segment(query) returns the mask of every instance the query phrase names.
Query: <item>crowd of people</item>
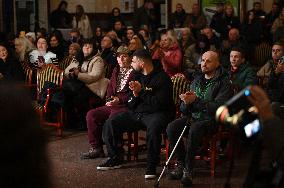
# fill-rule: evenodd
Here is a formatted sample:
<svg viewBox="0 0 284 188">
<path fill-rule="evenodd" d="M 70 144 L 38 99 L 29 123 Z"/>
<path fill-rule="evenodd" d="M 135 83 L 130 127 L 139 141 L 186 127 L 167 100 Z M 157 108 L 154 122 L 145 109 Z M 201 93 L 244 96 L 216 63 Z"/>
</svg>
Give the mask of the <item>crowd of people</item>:
<svg viewBox="0 0 284 188">
<path fill-rule="evenodd" d="M 118 7 L 113 8 L 109 22 L 109 28 L 104 28 L 97 26 L 93 32 L 89 19 L 82 5 L 76 6 L 76 12 L 73 18 L 66 10 L 68 5 L 66 1 L 62 1 L 56 10 L 51 13 L 50 20 L 53 30 L 49 34 L 43 27 L 35 33 L 21 34 L 11 42 L 6 40 L 0 42 L 0 81 L 24 81 L 23 65 L 29 65 L 35 72 L 48 64 L 54 64 L 64 71 L 63 91 L 64 95 L 64 108 L 67 114 L 66 127 L 83 129 L 87 130 L 90 150 L 81 154 L 81 159 L 92 159 L 106 156 L 103 147 L 105 143 L 108 159 L 97 167 L 98 171 L 120 168 L 123 163 L 123 133 L 146 129 L 147 145 L 147 166 L 145 176 L 146 180 L 156 178 L 156 167 L 160 164 L 161 134 L 166 132 L 171 150 L 188 120 L 192 124 L 186 133 L 188 140 L 187 144 L 181 143 L 176 150 L 177 168 L 169 174 L 171 179 L 181 179 L 182 184 L 190 186 L 192 182 L 192 173 L 194 169 L 194 158 L 204 135 L 216 133 L 217 125 L 214 120 L 217 108 L 246 86 L 260 84 L 266 91 L 272 104 L 272 112 L 283 119 L 284 89 L 284 46 L 283 21 L 284 11 L 278 3 L 273 3 L 271 12 L 267 14 L 262 10 L 260 2 L 254 3 L 253 9 L 248 11 L 243 23 L 235 14 L 233 6 L 229 3 L 218 3 L 216 12 L 210 22 L 206 18 L 200 10 L 200 4 L 193 4 L 192 13 L 186 14 L 182 4 L 178 3 L 175 12 L 170 16 L 169 28 L 158 31 L 156 21 L 153 1 L 145 0 L 144 4 L 135 13 L 133 24 L 126 26 Z M 182 74 L 190 82 L 190 86 L 185 93 L 180 94 L 182 117 L 175 117 L 175 108 L 173 100 L 173 85 L 170 78 L 177 74 Z M 256 62 L 254 57 L 256 46 L 263 42 L 268 43 L 271 47 L 271 59 L 267 59 L 263 62 Z M 72 28 L 66 42 L 58 28 Z M 174 28 L 181 28 L 181 36 L 177 35 Z M 90 99 L 96 102 L 90 106 Z M 62 68 L 62 62 L 68 66 Z M 263 92 L 256 88 L 256 92 Z"/>
</svg>

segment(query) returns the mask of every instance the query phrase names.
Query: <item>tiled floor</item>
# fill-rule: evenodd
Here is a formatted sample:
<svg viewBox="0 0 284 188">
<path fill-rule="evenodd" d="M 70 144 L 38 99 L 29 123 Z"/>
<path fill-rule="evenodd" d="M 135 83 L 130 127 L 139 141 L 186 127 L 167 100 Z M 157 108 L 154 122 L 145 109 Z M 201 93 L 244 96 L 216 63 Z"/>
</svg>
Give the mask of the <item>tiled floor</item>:
<svg viewBox="0 0 284 188">
<path fill-rule="evenodd" d="M 82 188 L 113 187 L 117 188 L 136 187 L 154 187 L 154 181 L 145 181 L 144 177 L 145 159 L 145 154 L 139 154 L 140 160 L 139 162 L 126 162 L 123 168 L 104 172 L 96 170 L 96 166 L 105 159 L 81 160 L 80 157 L 80 153 L 88 150 L 87 138 L 87 134 L 83 132 L 78 133 L 65 132 L 65 137 L 61 139 L 52 138 L 48 145 L 48 149 L 51 165 L 52 180 L 55 188 Z M 210 178 L 209 167 L 204 164 L 199 164 L 196 171 L 194 181 L 194 188 L 219 188 L 223 187 L 228 173 L 228 162 L 224 162 L 216 167 L 216 178 Z M 248 163 L 246 159 L 248 155 L 243 155 L 236 160 L 233 176 L 231 180 L 231 187 L 236 188 L 240 187 L 247 170 Z M 168 180 L 165 175 L 160 182 L 160 188 L 183 187 L 179 181 Z M 161 173 L 162 166 L 157 169 Z"/>
</svg>

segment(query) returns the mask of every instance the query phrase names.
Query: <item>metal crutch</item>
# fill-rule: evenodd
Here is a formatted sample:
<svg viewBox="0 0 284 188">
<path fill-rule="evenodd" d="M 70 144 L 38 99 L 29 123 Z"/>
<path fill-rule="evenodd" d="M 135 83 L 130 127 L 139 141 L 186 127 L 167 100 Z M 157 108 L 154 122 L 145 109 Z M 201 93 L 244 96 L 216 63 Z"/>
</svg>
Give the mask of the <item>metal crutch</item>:
<svg viewBox="0 0 284 188">
<path fill-rule="evenodd" d="M 183 135 L 186 129 L 190 124 L 190 120 L 188 119 L 183 130 L 176 143 L 167 161 L 166 160 L 166 164 L 165 164 L 161 173 L 159 177 L 155 183 L 154 186 L 156 188 L 160 187 L 159 186 L 160 179 L 161 179 L 169 163 L 169 162 L 171 159 L 175 151 L 175 150 L 179 143 L 182 138 Z"/>
</svg>

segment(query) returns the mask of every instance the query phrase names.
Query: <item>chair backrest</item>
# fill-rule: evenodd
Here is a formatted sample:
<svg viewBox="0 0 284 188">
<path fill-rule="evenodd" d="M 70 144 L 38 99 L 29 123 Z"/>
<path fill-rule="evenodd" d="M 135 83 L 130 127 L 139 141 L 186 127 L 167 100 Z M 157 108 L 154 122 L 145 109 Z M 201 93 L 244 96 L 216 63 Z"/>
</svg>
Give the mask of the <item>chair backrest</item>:
<svg viewBox="0 0 284 188">
<path fill-rule="evenodd" d="M 25 83 L 29 85 L 33 84 L 32 83 L 33 70 L 26 61 L 25 61 L 21 62 L 21 63 L 24 73 L 25 79 Z"/>
<path fill-rule="evenodd" d="M 265 64 L 266 61 L 271 58 L 271 53 L 272 47 L 269 43 L 265 42 L 264 42 L 260 43 L 260 44 L 256 46 L 255 51 L 254 57 L 255 65 L 259 66 L 260 67 Z"/>
<path fill-rule="evenodd" d="M 181 102 L 179 96 L 180 94 L 185 93 L 189 85 L 189 82 L 183 74 L 177 74 L 173 76 L 172 75 L 171 79 L 173 83 L 173 97 L 176 108 L 177 106 L 178 108 Z"/>
<path fill-rule="evenodd" d="M 60 87 L 62 86 L 63 76 L 63 70 L 61 70 L 56 66 L 53 64 L 48 64 L 44 66 L 39 70 L 37 72 L 37 90 L 38 94 L 40 93 L 44 85 L 45 81 L 48 81 L 53 83 L 59 86 Z"/>
<path fill-rule="evenodd" d="M 60 60 L 58 63 L 58 67 L 62 70 L 64 70 L 73 62 L 71 61 L 75 60 L 73 57 L 67 56 L 63 58 L 61 62 Z"/>
</svg>

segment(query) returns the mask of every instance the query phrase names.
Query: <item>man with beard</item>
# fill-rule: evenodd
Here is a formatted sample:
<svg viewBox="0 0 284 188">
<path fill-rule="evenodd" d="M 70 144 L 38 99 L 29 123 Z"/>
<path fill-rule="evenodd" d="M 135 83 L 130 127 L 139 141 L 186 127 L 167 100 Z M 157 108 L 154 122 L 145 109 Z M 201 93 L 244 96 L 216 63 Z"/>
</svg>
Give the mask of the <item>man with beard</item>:
<svg viewBox="0 0 284 188">
<path fill-rule="evenodd" d="M 201 66 L 202 74 L 194 79 L 187 92 L 179 96 L 182 101 L 182 103 L 180 108 L 183 115 L 182 117 L 175 120 L 168 125 L 167 129 L 167 133 L 169 140 L 171 150 L 176 143 L 186 123 L 190 122 L 190 127 L 186 132 L 188 137 L 187 146 L 182 143 L 180 143 L 176 149 L 176 155 L 179 166 L 169 174 L 169 179 L 181 179 L 182 184 L 188 186 L 192 186 L 192 176 L 194 157 L 202 140 L 204 135 L 213 134 L 217 127 L 214 120 L 217 108 L 229 99 L 232 95 L 231 84 L 227 72 L 221 68 L 218 54 L 213 51 L 207 51 L 202 55 L 201 62 Z"/>
<path fill-rule="evenodd" d="M 122 134 L 125 132 L 131 132 L 146 129 L 147 141 L 147 167 L 145 175 L 145 179 L 154 179 L 156 176 L 156 166 L 160 163 L 161 134 L 174 116 L 174 106 L 172 92 L 172 81 L 159 64 L 153 63 L 149 52 L 144 49 L 138 49 L 133 53 L 132 66 L 134 70 L 138 72 L 134 81 L 129 82 L 129 87 L 132 92 L 128 102 L 129 111 L 121 113 L 108 119 L 103 128 L 103 138 L 107 148 L 109 158 L 103 163 L 97 166 L 97 170 L 107 170 L 119 168 L 122 166 L 123 160 L 123 152 L 122 145 L 123 147 Z"/>
</svg>

